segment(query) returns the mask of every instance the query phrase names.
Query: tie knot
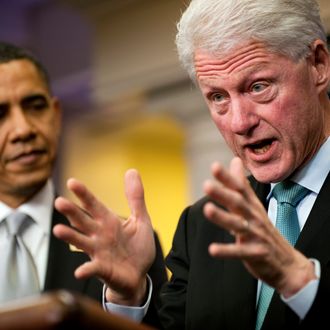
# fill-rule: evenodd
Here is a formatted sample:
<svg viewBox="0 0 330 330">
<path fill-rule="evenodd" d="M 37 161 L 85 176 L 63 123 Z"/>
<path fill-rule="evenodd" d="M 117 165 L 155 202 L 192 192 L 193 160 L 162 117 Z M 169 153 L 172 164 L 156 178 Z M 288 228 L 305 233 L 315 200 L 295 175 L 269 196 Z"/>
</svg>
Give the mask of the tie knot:
<svg viewBox="0 0 330 330">
<path fill-rule="evenodd" d="M 13 212 L 13 213 L 9 215 L 6 219 L 7 224 L 10 235 L 15 235 L 17 234 L 24 229 L 24 226 L 28 224 L 27 221 L 30 217 L 26 214 L 19 212 Z"/>
<path fill-rule="evenodd" d="M 290 181 L 283 181 L 276 185 L 273 190 L 273 194 L 278 203 L 288 203 L 294 207 L 309 193 L 308 189 L 294 182 Z"/>
</svg>

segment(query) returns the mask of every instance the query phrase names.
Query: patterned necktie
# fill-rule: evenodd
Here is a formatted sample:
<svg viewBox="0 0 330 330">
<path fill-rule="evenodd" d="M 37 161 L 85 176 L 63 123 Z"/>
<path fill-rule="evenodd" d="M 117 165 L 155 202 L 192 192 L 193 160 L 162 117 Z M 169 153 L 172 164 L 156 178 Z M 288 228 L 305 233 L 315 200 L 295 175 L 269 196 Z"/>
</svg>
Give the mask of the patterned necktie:
<svg viewBox="0 0 330 330">
<path fill-rule="evenodd" d="M 7 248 L 0 252 L 0 264 L 2 265 L 0 268 L 0 303 L 2 303 L 18 298 L 35 294 L 40 291 L 37 271 L 32 257 L 29 251 L 23 241 L 21 235 L 33 220 L 25 214 L 17 212 L 15 212 L 6 218 L 6 222 L 9 234 Z"/>
<path fill-rule="evenodd" d="M 272 193 L 277 201 L 277 208 L 276 227 L 282 235 L 289 241 L 291 245 L 294 245 L 300 233 L 300 230 L 296 207 L 301 200 L 309 193 L 309 190 L 291 181 L 283 181 L 275 186 Z M 274 291 L 274 289 L 265 283 L 262 283 L 260 293 L 257 309 L 256 330 L 259 330 L 261 327 Z"/>
</svg>

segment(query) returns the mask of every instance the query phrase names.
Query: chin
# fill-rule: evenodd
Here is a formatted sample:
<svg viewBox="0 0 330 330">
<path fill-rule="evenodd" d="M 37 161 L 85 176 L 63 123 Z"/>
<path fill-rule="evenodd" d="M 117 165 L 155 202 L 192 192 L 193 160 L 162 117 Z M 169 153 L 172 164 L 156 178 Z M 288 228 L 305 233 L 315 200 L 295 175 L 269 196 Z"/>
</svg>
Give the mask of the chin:
<svg viewBox="0 0 330 330">
<path fill-rule="evenodd" d="M 290 175 L 286 173 L 289 171 L 283 171 L 283 169 L 279 169 L 278 167 L 264 165 L 257 168 L 250 168 L 250 171 L 254 178 L 258 181 L 262 183 L 268 184 L 269 183 L 274 183 L 279 182 L 285 179 Z"/>
<path fill-rule="evenodd" d="M 19 180 L 16 180 L 16 186 L 18 190 L 24 191 L 28 194 L 32 194 L 38 191 L 47 181 L 49 177 L 49 174 L 45 175 L 45 173 L 38 173 L 36 176 L 36 173 L 32 175 L 26 175 L 23 177 L 19 178 Z"/>
</svg>

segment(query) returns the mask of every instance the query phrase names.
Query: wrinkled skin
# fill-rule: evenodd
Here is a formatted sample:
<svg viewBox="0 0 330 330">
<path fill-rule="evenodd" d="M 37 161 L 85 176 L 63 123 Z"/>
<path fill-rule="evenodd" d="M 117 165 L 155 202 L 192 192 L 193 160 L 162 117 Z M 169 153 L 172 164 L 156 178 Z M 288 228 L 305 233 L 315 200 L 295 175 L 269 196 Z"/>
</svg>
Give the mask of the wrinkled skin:
<svg viewBox="0 0 330 330">
<path fill-rule="evenodd" d="M 328 68 L 323 62 L 329 58 L 324 46 L 319 40 L 313 47 L 314 52 L 307 60 L 303 59 L 296 63 L 284 56 L 269 53 L 262 43 L 252 42 L 235 50 L 228 56 L 221 59 L 198 50 L 195 57 L 197 79 L 201 90 L 210 110 L 211 117 L 233 152 L 240 157 L 245 165 L 259 182 L 277 182 L 283 180 L 308 161 L 316 152 L 329 134 L 329 121 L 328 100 L 325 93 L 329 78 Z"/>
</svg>

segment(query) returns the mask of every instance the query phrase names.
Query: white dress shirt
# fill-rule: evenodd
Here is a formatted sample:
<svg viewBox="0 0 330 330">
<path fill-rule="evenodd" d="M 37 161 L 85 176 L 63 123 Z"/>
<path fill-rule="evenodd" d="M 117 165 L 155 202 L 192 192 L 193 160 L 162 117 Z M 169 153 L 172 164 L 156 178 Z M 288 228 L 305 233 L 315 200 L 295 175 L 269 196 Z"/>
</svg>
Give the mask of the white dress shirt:
<svg viewBox="0 0 330 330">
<path fill-rule="evenodd" d="M 23 240 L 33 257 L 38 273 L 40 288 L 43 289 L 45 284 L 46 271 L 50 238 L 54 198 L 55 194 L 53 184 L 50 179 L 46 184 L 32 199 L 18 207 L 17 211 L 23 212 L 29 215 L 34 220 L 33 225 L 29 226 L 22 236 Z M 14 211 L 14 210 L 2 202 L 0 200 L 0 248 L 3 248 L 5 241 L 7 238 L 7 229 L 4 220 L 8 215 Z"/>
</svg>

